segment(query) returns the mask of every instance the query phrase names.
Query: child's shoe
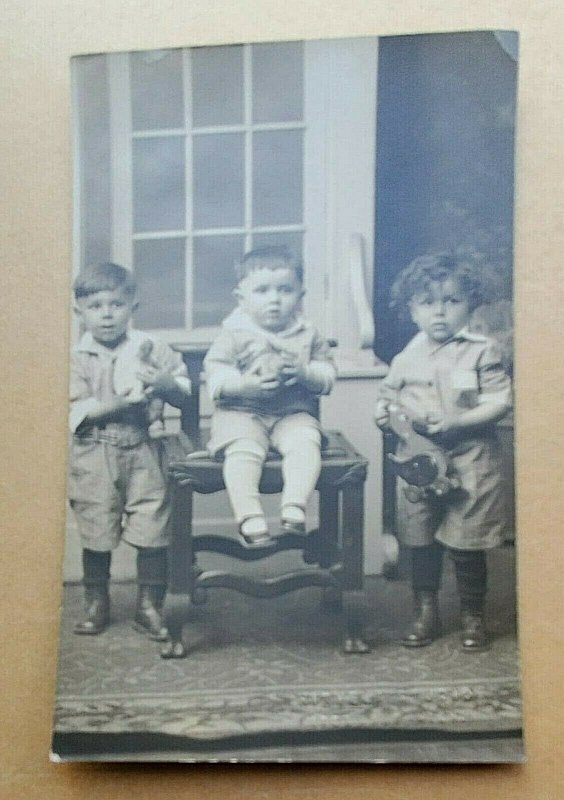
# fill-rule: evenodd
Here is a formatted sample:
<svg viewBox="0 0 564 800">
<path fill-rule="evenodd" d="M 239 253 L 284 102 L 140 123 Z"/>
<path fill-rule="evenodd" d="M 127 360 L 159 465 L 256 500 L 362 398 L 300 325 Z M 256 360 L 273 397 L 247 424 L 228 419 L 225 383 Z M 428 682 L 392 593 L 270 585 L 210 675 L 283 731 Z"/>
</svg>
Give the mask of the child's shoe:
<svg viewBox="0 0 564 800">
<path fill-rule="evenodd" d="M 280 534 L 292 534 L 302 536 L 306 536 L 306 528 L 305 523 L 296 522 L 282 518 L 280 525 Z"/>
<path fill-rule="evenodd" d="M 421 647 L 430 645 L 441 633 L 441 625 L 439 616 L 438 601 L 437 593 L 430 591 L 416 591 L 414 594 L 416 616 L 410 630 L 400 642 L 407 647 Z"/>
<path fill-rule="evenodd" d="M 85 588 L 85 597 L 86 613 L 83 619 L 76 623 L 74 627 L 74 633 L 80 635 L 96 635 L 101 633 L 106 628 L 109 623 L 109 611 L 110 607 L 108 590 L 107 586 L 89 586 Z"/>
<path fill-rule="evenodd" d="M 141 585 L 138 590 L 137 605 L 133 626 L 137 631 L 146 635 L 151 639 L 155 641 L 166 641 L 169 635 L 168 630 L 163 622 L 161 614 L 163 604 L 166 591 L 166 587 L 153 585 L 147 586 Z"/>
<path fill-rule="evenodd" d="M 301 536 L 306 536 L 305 511 L 301 506 L 289 505 L 284 507 L 283 506 L 280 527 L 280 535 L 291 534 Z"/>
<path fill-rule="evenodd" d="M 462 612 L 461 616 L 462 628 L 461 638 L 462 648 L 465 652 L 481 652 L 489 649 L 490 645 L 484 622 L 484 617 L 483 612 L 472 612 L 467 610 Z"/>
<path fill-rule="evenodd" d="M 248 517 L 240 523 L 238 531 L 240 540 L 244 547 L 251 549 L 265 547 L 273 543 L 273 540 L 268 531 L 264 517 L 259 516 L 255 517 Z"/>
</svg>

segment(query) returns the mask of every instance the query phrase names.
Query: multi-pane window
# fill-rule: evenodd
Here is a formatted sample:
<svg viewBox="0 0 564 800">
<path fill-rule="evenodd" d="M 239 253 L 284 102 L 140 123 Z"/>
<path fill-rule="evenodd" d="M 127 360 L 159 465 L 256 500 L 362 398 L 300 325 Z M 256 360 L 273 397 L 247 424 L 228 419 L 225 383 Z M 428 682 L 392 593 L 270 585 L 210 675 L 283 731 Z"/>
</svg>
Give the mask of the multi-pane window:
<svg viewBox="0 0 564 800">
<path fill-rule="evenodd" d="M 131 107 L 131 255 L 142 299 L 135 323 L 143 329 L 189 329 L 217 325 L 233 306 L 233 262 L 253 246 L 285 242 L 301 256 L 303 245 L 304 226 L 303 197 L 304 108 L 303 43 L 286 43 L 209 47 L 130 54 L 128 67 Z"/>
<path fill-rule="evenodd" d="M 83 56 L 73 60 L 74 184 L 74 269 L 108 258 L 135 270 L 140 288 L 140 305 L 133 324 L 141 329 L 158 331 L 168 342 L 211 342 L 219 323 L 233 306 L 233 263 L 246 249 L 270 243 L 285 243 L 304 259 L 305 271 L 304 313 L 326 334 L 338 340 L 342 351 L 359 349 L 359 302 L 367 320 L 371 310 L 361 296 L 363 281 L 370 298 L 374 232 L 374 155 L 376 108 L 377 40 L 366 37 L 357 39 L 240 45 Z"/>
</svg>

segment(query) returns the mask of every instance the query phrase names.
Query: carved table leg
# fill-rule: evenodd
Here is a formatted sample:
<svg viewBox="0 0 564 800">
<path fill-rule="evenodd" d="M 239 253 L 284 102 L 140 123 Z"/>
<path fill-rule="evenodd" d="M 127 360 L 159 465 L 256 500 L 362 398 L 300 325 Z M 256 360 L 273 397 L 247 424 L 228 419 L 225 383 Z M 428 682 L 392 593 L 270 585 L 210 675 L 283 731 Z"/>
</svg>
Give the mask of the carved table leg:
<svg viewBox="0 0 564 800">
<path fill-rule="evenodd" d="M 167 627 L 169 631 L 169 639 L 162 647 L 160 652 L 161 658 L 165 659 L 184 658 L 187 654 L 187 650 L 182 637 L 183 626 L 189 613 L 190 603 L 190 597 L 186 594 L 168 594 L 165 603 L 164 611 Z"/>
<path fill-rule="evenodd" d="M 319 499 L 319 532 L 321 549 L 319 555 L 319 565 L 323 568 L 329 568 L 338 557 L 339 543 L 338 539 L 339 521 L 339 491 L 332 487 L 323 487 L 320 492 Z M 325 612 L 332 613 L 341 612 L 343 600 L 341 587 L 329 587 L 323 590 L 321 602 L 321 609 Z"/>
<path fill-rule="evenodd" d="M 321 610 L 326 613 L 341 613 L 343 609 L 343 593 L 341 588 L 333 587 L 328 587 L 323 590 L 320 604 L 321 606 Z"/>
<path fill-rule="evenodd" d="M 365 621 L 366 612 L 363 601 L 364 599 L 362 592 L 352 591 L 345 591 L 343 600 L 344 602 L 344 635 L 343 652 L 346 654 L 364 654 L 370 652 L 370 648 L 364 639 Z"/>
<path fill-rule="evenodd" d="M 192 536 L 192 517 L 193 493 L 190 485 L 181 485 L 176 481 L 172 488 L 171 542 L 169 549 L 169 586 L 164 608 L 164 618 L 170 637 L 161 650 L 161 657 L 166 659 L 175 658 L 185 658 L 187 651 L 182 639 L 182 629 L 188 613 L 194 576 Z"/>
<path fill-rule="evenodd" d="M 364 485 L 362 481 L 348 483 L 344 488 L 342 494 L 342 529 L 343 567 L 342 576 L 344 595 L 344 618 L 345 626 L 343 651 L 347 654 L 362 654 L 370 652 L 370 648 L 364 640 L 364 627 L 365 617 L 362 588 L 363 582 L 363 535 L 364 513 Z"/>
</svg>

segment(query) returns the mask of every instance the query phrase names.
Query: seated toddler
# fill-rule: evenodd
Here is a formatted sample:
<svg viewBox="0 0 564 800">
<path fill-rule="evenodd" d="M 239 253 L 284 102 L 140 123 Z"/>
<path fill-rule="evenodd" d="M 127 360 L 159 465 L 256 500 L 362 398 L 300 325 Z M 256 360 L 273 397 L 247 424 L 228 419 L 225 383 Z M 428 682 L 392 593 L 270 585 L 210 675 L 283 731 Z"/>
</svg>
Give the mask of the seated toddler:
<svg viewBox="0 0 564 800">
<path fill-rule="evenodd" d="M 271 445 L 282 454 L 282 472 L 284 485 L 281 508 L 281 533 L 305 534 L 305 506 L 316 485 L 321 467 L 321 433 L 316 415 L 318 397 L 331 391 L 336 375 L 328 344 L 301 314 L 301 301 L 304 293 L 302 267 L 288 249 L 282 246 L 258 248 L 246 254 L 237 267 L 238 286 L 234 292 L 239 306 L 224 320 L 220 334 L 209 350 L 204 362 L 208 387 L 214 406 L 211 437 L 208 447 L 212 455 L 224 455 L 224 480 L 237 522 L 242 543 L 247 547 L 260 547 L 272 542 L 260 499 L 259 486 L 263 465 Z"/>
</svg>

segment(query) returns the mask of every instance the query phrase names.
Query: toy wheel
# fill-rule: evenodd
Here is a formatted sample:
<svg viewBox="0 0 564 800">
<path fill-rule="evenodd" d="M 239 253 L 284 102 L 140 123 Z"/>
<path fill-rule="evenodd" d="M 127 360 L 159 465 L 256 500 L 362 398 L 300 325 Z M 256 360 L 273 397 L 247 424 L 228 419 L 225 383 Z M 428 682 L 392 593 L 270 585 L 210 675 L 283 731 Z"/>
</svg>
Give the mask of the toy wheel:
<svg viewBox="0 0 564 800">
<path fill-rule="evenodd" d="M 419 502 L 422 498 L 423 493 L 419 487 L 408 486 L 404 488 L 404 494 L 406 498 L 409 502 L 414 503 Z"/>
<path fill-rule="evenodd" d="M 452 487 L 451 481 L 444 479 L 438 479 L 435 483 L 433 487 L 435 494 L 440 497 L 446 495 Z"/>
<path fill-rule="evenodd" d="M 197 587 L 193 589 L 191 596 L 191 601 L 193 605 L 206 605 L 208 598 L 208 593 L 206 588 Z"/>
</svg>

